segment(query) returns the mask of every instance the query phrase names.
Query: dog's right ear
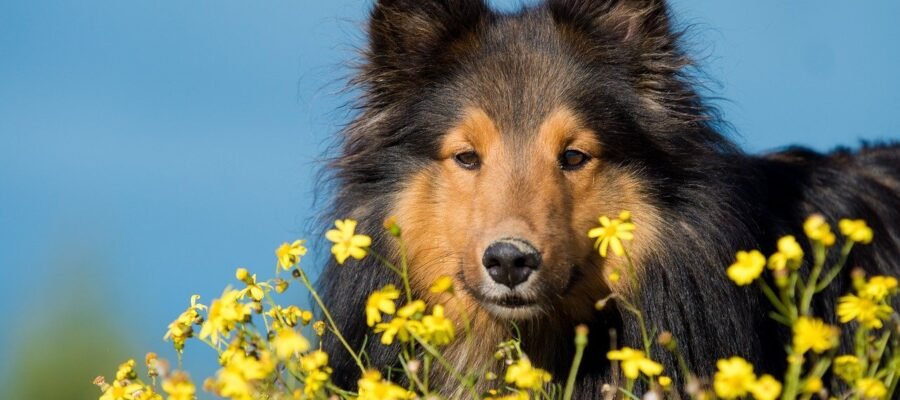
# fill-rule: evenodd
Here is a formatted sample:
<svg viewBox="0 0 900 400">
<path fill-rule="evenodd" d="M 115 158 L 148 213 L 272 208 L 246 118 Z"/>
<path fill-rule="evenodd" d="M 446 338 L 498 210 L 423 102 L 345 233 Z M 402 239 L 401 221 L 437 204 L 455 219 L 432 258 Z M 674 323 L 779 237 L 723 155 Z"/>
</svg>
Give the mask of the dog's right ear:
<svg viewBox="0 0 900 400">
<path fill-rule="evenodd" d="M 483 0 L 378 0 L 371 14 L 368 29 L 369 38 L 367 74 L 375 74 L 369 77 L 374 89 L 398 90 L 404 87 L 414 89 L 452 64 L 454 57 L 474 42 L 472 34 L 491 19 L 491 12 Z"/>
</svg>

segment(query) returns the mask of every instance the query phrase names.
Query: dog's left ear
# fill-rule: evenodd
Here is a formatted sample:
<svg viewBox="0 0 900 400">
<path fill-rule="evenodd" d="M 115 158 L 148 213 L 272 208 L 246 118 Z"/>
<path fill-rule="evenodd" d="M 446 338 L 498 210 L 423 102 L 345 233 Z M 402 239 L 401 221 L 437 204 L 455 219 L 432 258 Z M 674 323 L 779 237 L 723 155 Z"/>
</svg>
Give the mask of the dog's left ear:
<svg viewBox="0 0 900 400">
<path fill-rule="evenodd" d="M 367 54 L 369 73 L 378 76 L 369 76 L 375 90 L 384 94 L 406 90 L 420 90 L 424 81 L 439 75 L 452 63 L 455 54 L 465 51 L 468 37 L 491 19 L 491 11 L 483 0 L 378 0 L 373 8 L 368 26 L 369 42 Z"/>
<path fill-rule="evenodd" d="M 591 36 L 608 40 L 615 40 L 636 45 L 647 50 L 665 48 L 672 45 L 673 38 L 668 10 L 665 0 L 549 0 L 547 4 L 556 23 L 574 28 Z"/>
</svg>

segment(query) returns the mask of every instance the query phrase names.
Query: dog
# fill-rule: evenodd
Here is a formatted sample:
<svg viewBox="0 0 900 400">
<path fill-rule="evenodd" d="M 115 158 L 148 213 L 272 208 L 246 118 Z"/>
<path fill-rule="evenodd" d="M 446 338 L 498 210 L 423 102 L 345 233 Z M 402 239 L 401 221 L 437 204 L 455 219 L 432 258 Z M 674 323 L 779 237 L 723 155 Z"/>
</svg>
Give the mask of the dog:
<svg viewBox="0 0 900 400">
<path fill-rule="evenodd" d="M 738 354 L 773 375 L 785 369 L 784 343 L 791 333 L 768 317 L 768 301 L 753 287 L 738 287 L 724 273 L 738 250 L 759 249 L 770 254 L 781 235 L 803 236 L 802 221 L 817 212 L 833 224 L 844 217 L 865 219 L 875 232 L 873 244 L 855 249 L 847 262 L 872 274 L 900 274 L 900 145 L 888 142 L 823 154 L 799 147 L 764 155 L 747 155 L 718 131 L 716 113 L 698 92 L 691 65 L 664 0 L 548 0 L 513 13 L 496 13 L 481 0 L 378 0 L 368 22 L 368 42 L 352 85 L 359 90 L 358 113 L 340 134 L 341 152 L 329 165 L 336 191 L 327 221 L 348 217 L 360 220 L 360 230 L 373 237 L 372 250 L 398 258 L 398 241 L 381 228 L 381 220 L 394 215 L 403 232 L 413 294 L 433 305 L 443 301 L 427 289 L 438 276 L 451 276 L 457 293 L 446 309 L 459 328 L 465 314 L 478 338 L 473 343 L 460 340 L 446 348 L 447 360 L 458 366 L 491 365 L 497 343 L 511 337 L 514 323 L 532 363 L 564 379 L 572 361 L 574 326 L 585 323 L 590 329 L 590 341 L 576 387 L 576 398 L 598 398 L 603 384 L 616 379 L 605 356 L 614 330 L 618 344 L 642 348 L 638 320 L 612 304 L 599 313 L 594 302 L 616 292 L 632 297 L 650 326 L 671 332 L 678 341 L 690 369 L 711 376 L 717 360 Z M 318 284 L 337 325 L 352 347 L 364 350 L 374 366 L 397 365 L 398 348 L 375 341 L 362 313 L 368 294 L 388 284 L 401 285 L 396 276 L 371 257 L 351 265 L 328 264 Z M 614 216 L 629 210 L 637 227 L 628 245 L 637 287 L 611 281 L 603 272 L 622 267 L 624 257 L 601 258 L 587 234 L 601 215 Z M 353 388 L 360 373 L 335 335 L 326 335 L 323 344 L 331 355 L 336 384 Z M 835 298 L 850 289 L 848 271 L 815 301 L 816 314 L 833 323 Z M 671 354 L 656 348 L 652 355 L 677 382 L 685 382 Z M 452 390 L 453 380 L 437 367 L 432 383 Z"/>
</svg>

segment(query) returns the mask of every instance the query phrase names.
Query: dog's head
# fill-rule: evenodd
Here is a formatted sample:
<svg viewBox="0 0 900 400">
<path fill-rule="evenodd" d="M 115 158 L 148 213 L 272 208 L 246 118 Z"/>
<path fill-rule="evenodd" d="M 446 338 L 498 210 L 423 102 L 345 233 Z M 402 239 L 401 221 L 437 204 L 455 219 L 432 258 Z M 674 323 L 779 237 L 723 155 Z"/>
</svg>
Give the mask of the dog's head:
<svg viewBox="0 0 900 400">
<path fill-rule="evenodd" d="M 399 218 L 411 260 L 413 285 L 424 289 L 443 274 L 454 278 L 463 298 L 499 318 L 523 319 L 560 310 L 578 315 L 589 313 L 595 300 L 610 292 L 603 275 L 605 264 L 618 262 L 600 258 L 587 234 L 601 214 L 615 216 L 622 210 L 631 210 L 638 225 L 634 247 L 651 245 L 659 219 L 652 200 L 653 183 L 670 162 L 665 148 L 676 142 L 698 140 L 670 134 L 705 119 L 698 97 L 680 77 L 686 60 L 678 50 L 662 0 L 553 0 L 511 15 L 493 12 L 480 0 L 378 0 L 369 24 L 370 41 L 359 80 L 364 89 L 365 111 L 357 126 L 380 126 L 381 138 L 354 137 L 349 146 L 364 146 L 368 139 L 383 143 L 378 162 L 401 166 L 397 172 L 385 172 L 383 178 L 394 186 L 391 212 Z"/>
</svg>

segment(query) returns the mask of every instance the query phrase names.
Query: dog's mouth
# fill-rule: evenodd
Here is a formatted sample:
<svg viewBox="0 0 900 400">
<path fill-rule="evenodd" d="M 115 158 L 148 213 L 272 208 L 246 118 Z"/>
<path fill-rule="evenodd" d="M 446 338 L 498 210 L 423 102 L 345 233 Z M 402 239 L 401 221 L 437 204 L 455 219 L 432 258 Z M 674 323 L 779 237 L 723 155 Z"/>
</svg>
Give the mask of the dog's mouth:
<svg viewBox="0 0 900 400">
<path fill-rule="evenodd" d="M 476 301 L 484 309 L 496 317 L 507 319 L 527 319 L 536 315 L 540 312 L 541 308 L 540 302 L 536 298 L 513 292 L 497 296 L 492 296 L 485 293 L 464 283 L 463 290 Z"/>
<path fill-rule="evenodd" d="M 497 299 L 478 299 L 481 306 L 490 313 L 496 317 L 505 319 L 520 320 L 529 319 L 537 315 L 541 312 L 542 308 L 538 302 L 534 300 L 518 296 L 507 296 Z"/>
</svg>

